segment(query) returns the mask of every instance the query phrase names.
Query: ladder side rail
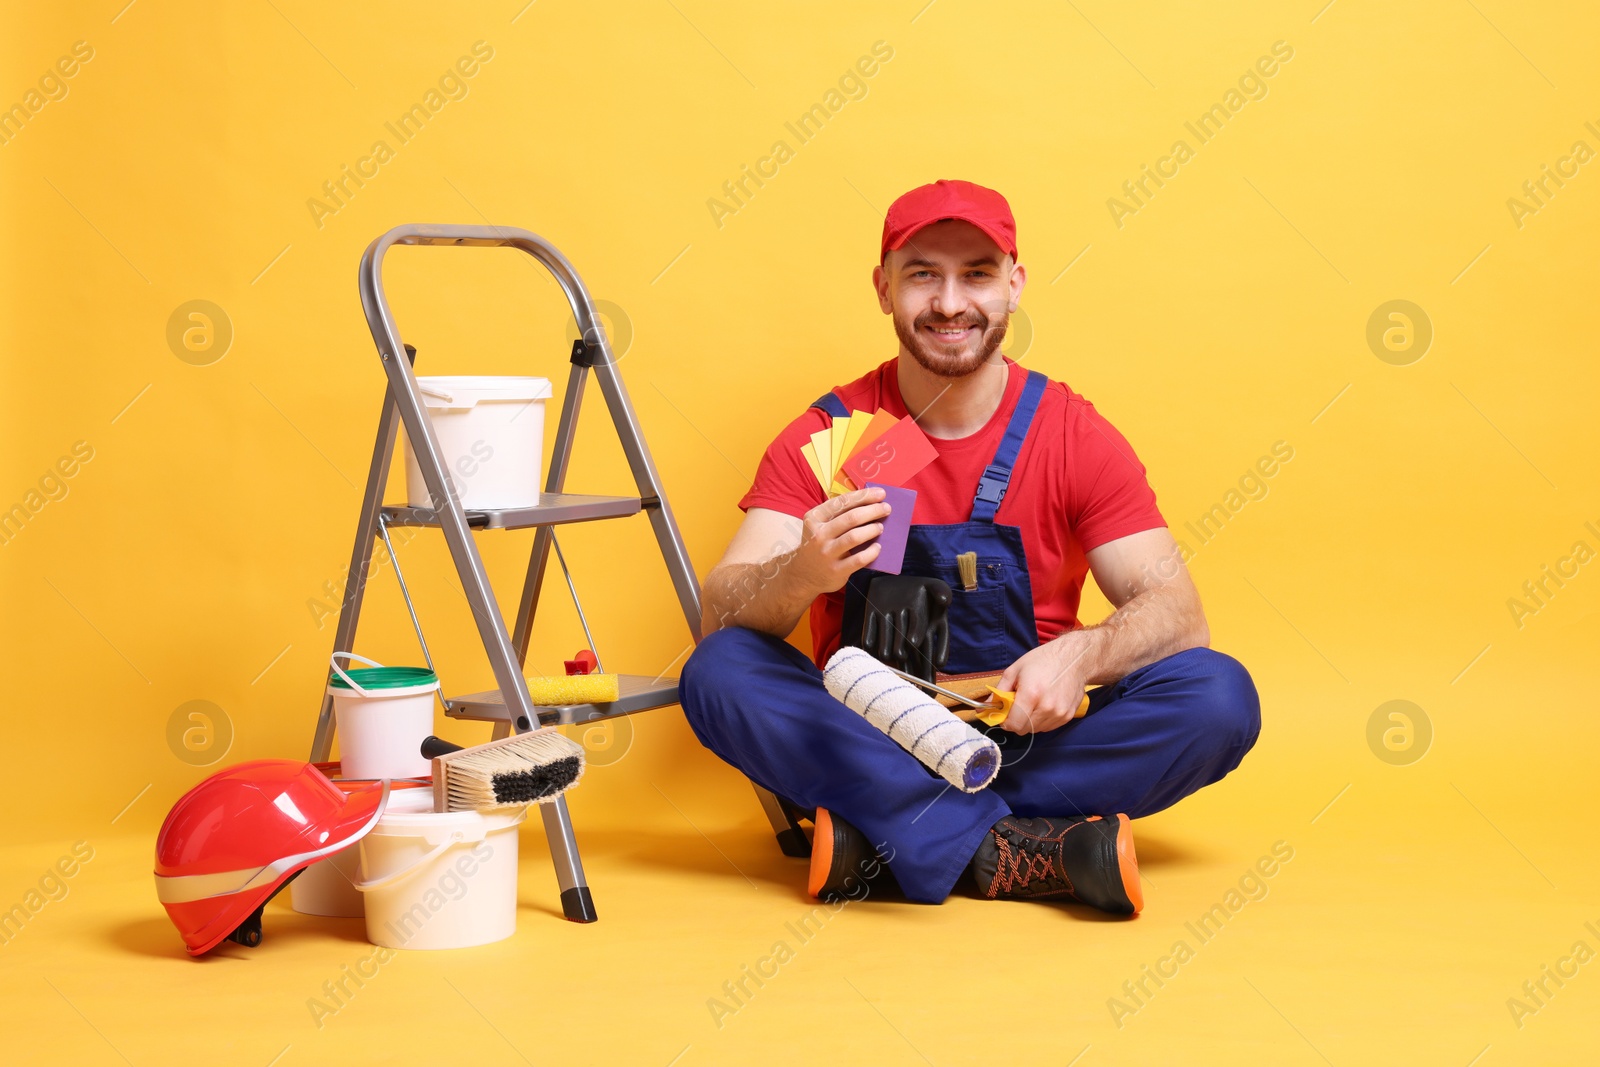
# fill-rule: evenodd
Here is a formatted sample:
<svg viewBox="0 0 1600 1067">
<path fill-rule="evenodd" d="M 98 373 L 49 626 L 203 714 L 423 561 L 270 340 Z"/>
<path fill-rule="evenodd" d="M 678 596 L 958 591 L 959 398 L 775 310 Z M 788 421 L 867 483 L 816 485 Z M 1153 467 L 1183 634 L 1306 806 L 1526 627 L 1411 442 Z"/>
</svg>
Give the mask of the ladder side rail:
<svg viewBox="0 0 1600 1067">
<path fill-rule="evenodd" d="M 551 271 L 570 303 L 581 337 L 600 350 L 592 365 L 606 399 L 642 498 L 646 500 L 654 530 L 693 638 L 700 637 L 699 585 L 675 520 L 664 497 L 656 469 L 617 369 L 608 338 L 589 294 L 571 263 L 543 238 L 520 228 L 488 226 L 412 224 L 396 227 L 373 241 L 363 256 L 361 274 L 363 302 L 372 331 L 387 366 L 396 369 L 393 353 L 400 350 L 400 339 L 382 292 L 381 264 L 384 254 L 395 244 L 516 247 L 528 253 Z M 407 386 L 399 391 L 402 417 L 407 417 L 408 400 L 417 400 L 413 375 L 408 366 L 400 372 Z M 436 452 L 429 432 L 429 452 Z M 453 495 L 448 499 L 460 511 Z M 446 529 L 454 524 L 441 522 Z"/>
<path fill-rule="evenodd" d="M 366 316 L 385 368 L 397 409 L 431 498 L 441 530 L 448 545 L 496 681 L 519 732 L 536 728 L 536 717 L 524 677 L 497 602 L 472 537 L 458 493 L 444 469 L 438 442 L 427 417 L 411 363 L 396 357 L 404 348 L 382 285 L 382 256 L 395 244 L 514 245 L 532 253 L 555 272 L 564 289 L 569 288 L 557 267 L 571 268 L 554 250 L 527 231 L 497 231 L 493 228 L 450 226 L 401 226 L 375 239 L 364 253 L 359 270 L 359 287 Z"/>
</svg>

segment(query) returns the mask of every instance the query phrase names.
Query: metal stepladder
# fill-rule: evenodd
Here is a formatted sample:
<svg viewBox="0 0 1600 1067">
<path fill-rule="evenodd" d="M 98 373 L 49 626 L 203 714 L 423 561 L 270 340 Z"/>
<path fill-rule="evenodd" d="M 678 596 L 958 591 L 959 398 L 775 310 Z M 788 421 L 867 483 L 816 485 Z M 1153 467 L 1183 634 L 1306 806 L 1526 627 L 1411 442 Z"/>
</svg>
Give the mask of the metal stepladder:
<svg viewBox="0 0 1600 1067">
<path fill-rule="evenodd" d="M 332 651 L 352 652 L 374 546 L 395 525 L 439 527 L 452 557 L 498 689 L 442 699 L 448 718 L 493 722 L 495 739 L 549 725 L 583 723 L 673 705 L 678 701 L 677 678 L 621 674 L 619 699 L 610 703 L 535 707 L 522 674 L 555 525 L 648 514 L 692 638 L 700 640 L 701 607 L 698 582 L 591 297 L 573 267 L 557 249 L 530 231 L 504 227 L 412 224 L 398 227 L 375 239 L 362 256 L 358 282 L 365 314 L 388 379 Z M 426 414 L 412 364 L 416 351 L 402 342 L 382 286 L 382 259 L 394 244 L 518 248 L 552 273 L 570 303 L 580 334 L 571 351 L 571 367 L 542 499 L 536 507 L 466 512 L 451 479 L 446 476 L 439 445 Z M 637 496 L 614 497 L 566 493 L 565 487 L 581 402 L 591 371 L 601 389 L 638 490 Z M 537 529 L 514 629 L 509 634 L 470 531 L 531 528 Z M 540 804 L 566 918 L 591 923 L 598 916 L 585 878 L 566 800 Z M 382 504 L 397 430 L 403 426 L 430 493 L 433 508 Z M 754 787 L 785 855 L 808 855 L 809 847 L 794 812 L 769 791 Z M 335 726 L 331 696 L 324 694 L 310 757 L 315 763 L 329 759 Z"/>
</svg>

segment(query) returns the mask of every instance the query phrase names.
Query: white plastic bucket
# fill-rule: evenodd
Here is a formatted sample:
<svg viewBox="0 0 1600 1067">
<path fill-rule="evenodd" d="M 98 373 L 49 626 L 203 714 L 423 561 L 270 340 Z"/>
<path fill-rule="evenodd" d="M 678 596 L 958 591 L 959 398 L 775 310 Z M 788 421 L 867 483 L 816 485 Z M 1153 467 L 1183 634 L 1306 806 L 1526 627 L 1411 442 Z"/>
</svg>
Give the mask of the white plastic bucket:
<svg viewBox="0 0 1600 1067">
<path fill-rule="evenodd" d="M 553 396 L 550 379 L 538 377 L 445 376 L 417 378 L 423 401 L 438 442 L 446 473 L 466 509 L 502 509 L 537 506 L 540 501 L 545 400 Z M 411 507 L 432 507 L 431 499 L 409 439 L 405 440 L 407 498 Z"/>
<path fill-rule="evenodd" d="M 383 815 L 374 829 L 359 841 L 361 881 L 355 884 L 364 896 L 367 940 L 384 947 L 422 949 L 460 948 L 491 943 L 513 936 L 516 925 L 518 859 L 518 826 L 527 815 L 526 807 L 503 812 L 399 813 Z"/>
<path fill-rule="evenodd" d="M 387 667 L 351 652 L 334 653 L 331 666 L 338 678 L 330 681 L 326 691 L 332 694 L 343 775 L 351 779 L 369 779 L 426 777 L 431 774 L 431 762 L 420 754 L 421 743 L 433 732 L 433 702 L 440 683 L 431 671 L 421 668 Z M 337 662 L 342 657 L 367 663 L 375 670 L 343 670 Z"/>
<path fill-rule="evenodd" d="M 363 897 L 352 885 L 358 878 L 359 853 L 357 844 L 310 865 L 290 883 L 291 904 L 295 911 L 305 914 L 335 917 L 361 917 L 364 913 Z"/>
<path fill-rule="evenodd" d="M 359 842 L 307 867 L 290 884 L 291 904 L 296 912 L 320 916 L 361 918 L 364 914 L 364 898 L 354 885 L 359 879 Z M 432 788 L 394 788 L 384 812 L 424 812 L 432 809 Z"/>
</svg>

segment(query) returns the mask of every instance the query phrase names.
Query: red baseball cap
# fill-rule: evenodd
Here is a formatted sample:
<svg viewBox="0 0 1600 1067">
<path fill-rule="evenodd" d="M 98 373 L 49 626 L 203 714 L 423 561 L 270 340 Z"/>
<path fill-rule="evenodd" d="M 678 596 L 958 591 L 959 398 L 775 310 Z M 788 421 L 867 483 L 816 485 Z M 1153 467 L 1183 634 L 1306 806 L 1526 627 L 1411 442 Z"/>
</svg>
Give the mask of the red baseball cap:
<svg viewBox="0 0 1600 1067">
<path fill-rule="evenodd" d="M 880 262 L 885 259 L 888 251 L 900 248 L 921 228 L 949 218 L 965 221 L 979 228 L 1015 259 L 1017 255 L 1015 222 L 1006 198 L 994 190 L 967 181 L 942 179 L 909 191 L 894 201 L 886 214 L 882 236 Z"/>
</svg>

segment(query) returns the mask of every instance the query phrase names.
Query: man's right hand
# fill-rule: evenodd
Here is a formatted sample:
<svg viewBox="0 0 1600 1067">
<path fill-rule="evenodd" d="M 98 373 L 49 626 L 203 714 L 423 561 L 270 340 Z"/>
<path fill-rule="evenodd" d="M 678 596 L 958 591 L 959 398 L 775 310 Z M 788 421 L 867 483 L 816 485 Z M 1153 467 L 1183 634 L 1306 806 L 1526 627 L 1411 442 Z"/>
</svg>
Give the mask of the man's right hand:
<svg viewBox="0 0 1600 1067">
<path fill-rule="evenodd" d="M 883 521 L 892 510 L 884 500 L 886 493 L 880 488 L 869 487 L 835 496 L 805 513 L 801 541 L 791 565 L 803 582 L 818 594 L 833 592 L 843 588 L 852 574 L 870 565 L 878 556 L 882 546 L 874 544 L 860 551 L 855 549 L 883 533 Z"/>
<path fill-rule="evenodd" d="M 851 553 L 882 532 L 882 520 L 890 513 L 882 489 L 870 488 L 839 495 L 807 511 L 800 520 L 787 513 L 759 507 L 751 507 L 722 558 L 702 583 L 702 634 L 707 634 L 727 625 L 739 625 L 785 638 L 789 634 L 818 595 L 842 589 L 852 574 L 875 561 L 881 549 L 877 545 Z"/>
</svg>

